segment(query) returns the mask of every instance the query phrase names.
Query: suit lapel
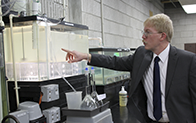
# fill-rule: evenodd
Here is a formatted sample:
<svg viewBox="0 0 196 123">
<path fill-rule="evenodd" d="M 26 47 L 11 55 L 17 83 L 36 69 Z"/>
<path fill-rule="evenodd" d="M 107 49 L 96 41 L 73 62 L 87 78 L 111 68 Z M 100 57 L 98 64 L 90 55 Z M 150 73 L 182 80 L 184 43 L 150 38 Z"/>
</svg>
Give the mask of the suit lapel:
<svg viewBox="0 0 196 123">
<path fill-rule="evenodd" d="M 165 90 L 166 98 L 167 100 L 167 96 L 169 92 L 170 87 L 172 83 L 172 79 L 174 74 L 177 60 L 178 56 L 177 58 L 177 52 L 175 48 L 171 46 L 170 48 L 168 62 L 167 72 L 166 79 L 166 89 Z"/>
<path fill-rule="evenodd" d="M 142 78 L 144 74 L 144 73 L 150 64 L 152 59 L 153 53 L 151 52 L 147 52 L 149 53 L 145 53 L 147 54 L 145 55 L 140 67 L 138 72 L 137 77 L 136 79 L 138 79 L 135 81 L 139 82 Z"/>
<path fill-rule="evenodd" d="M 146 52 L 146 54 L 145 54 L 143 59 L 138 69 L 137 76 L 136 75 L 135 80 L 132 81 L 134 81 L 132 86 L 130 87 L 132 87 L 129 94 L 132 95 L 135 90 L 137 87 L 140 81 L 141 81 L 145 71 L 146 71 L 147 68 L 150 64 L 152 59 L 153 53 L 151 52 Z"/>
</svg>

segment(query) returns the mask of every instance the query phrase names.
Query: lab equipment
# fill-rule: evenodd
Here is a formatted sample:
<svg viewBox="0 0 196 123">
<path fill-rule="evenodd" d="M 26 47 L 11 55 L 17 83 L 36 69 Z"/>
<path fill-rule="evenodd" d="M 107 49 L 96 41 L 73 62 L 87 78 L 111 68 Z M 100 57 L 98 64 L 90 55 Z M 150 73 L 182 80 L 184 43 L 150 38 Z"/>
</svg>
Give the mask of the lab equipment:
<svg viewBox="0 0 196 123">
<path fill-rule="evenodd" d="M 43 110 L 43 113 L 47 120 L 47 123 L 54 123 L 60 121 L 60 117 L 61 119 L 60 114 L 60 108 L 58 107 L 51 107 L 51 108 Z"/>
<path fill-rule="evenodd" d="M 91 89 L 92 87 L 91 97 L 94 99 L 97 106 L 98 107 L 103 104 L 102 100 L 99 100 L 98 98 L 98 94 L 96 90 L 95 77 L 94 71 L 94 67 L 91 67 L 91 75 L 90 73 L 91 77 L 90 75 L 91 83 Z"/>
<path fill-rule="evenodd" d="M 44 116 L 41 112 L 41 110 L 38 104 L 38 103 L 30 101 L 25 101 L 27 102 L 23 102 L 19 104 L 18 111 L 12 112 L 8 115 L 4 117 L 3 121 L 5 121 L 7 117 L 8 118 L 13 117 L 14 119 L 13 121 L 11 118 L 10 123 L 15 123 L 16 120 L 17 122 L 18 123 L 44 123 L 46 122 L 46 118 Z"/>
<path fill-rule="evenodd" d="M 80 109 L 80 107 L 82 100 L 82 91 L 76 91 L 72 92 L 68 92 L 64 94 L 66 94 L 66 97 L 68 109 Z"/>
<path fill-rule="evenodd" d="M 92 117 L 77 117 L 73 116 L 72 118 L 72 116 L 68 116 L 67 119 L 67 123 L 79 123 L 77 122 L 82 123 L 113 123 L 112 118 L 111 112 L 110 109 L 106 109 L 106 110 Z"/>
<path fill-rule="evenodd" d="M 116 82 L 130 78 L 130 73 L 128 72 L 122 72 L 108 69 L 99 67 L 94 67 L 95 75 L 95 79 L 96 85 L 105 85 Z M 89 51 L 90 53 L 95 54 L 101 54 L 111 56 L 115 56 L 119 57 L 131 55 L 134 51 L 133 49 L 125 48 L 107 48 L 101 47 L 103 48 L 90 48 Z"/>
<path fill-rule="evenodd" d="M 87 63 L 85 60 L 78 63 L 68 64 L 65 59 L 66 53 L 61 50 L 61 48 L 72 50 L 76 49 L 81 52 L 88 53 L 88 27 L 84 25 L 77 24 L 69 22 L 61 21 L 45 17 L 46 16 L 26 16 L 24 17 L 13 17 L 13 22 L 12 27 L 8 18 L 4 17 L 4 21 L 6 25 L 4 36 L 5 62 L 6 74 L 8 78 L 9 97 L 10 103 L 10 109 L 12 112 L 17 110 L 18 108 L 16 101 L 17 100 L 15 95 L 18 95 L 20 100 L 19 102 L 28 100 L 33 101 L 38 101 L 41 97 L 41 87 L 50 84 L 58 84 L 59 88 L 59 98 L 56 97 L 50 97 L 53 99 L 47 99 L 40 104 L 41 109 L 45 110 L 53 106 L 65 107 L 67 104 L 65 97 L 65 93 L 72 91 L 70 87 L 65 82 L 65 80 L 69 81 L 72 86 L 78 91 L 84 91 L 85 89 L 84 81 L 86 82 L 84 75 L 84 69 Z M 50 94 L 55 95 L 57 91 L 51 90 L 51 93 L 48 92 L 45 94 L 48 98 Z M 17 81 L 18 85 L 17 89 L 16 89 L 14 84 L 13 86 L 13 81 Z M 14 91 L 20 88 L 20 93 L 16 94 Z M 62 118 L 60 122 L 64 121 L 66 116 L 63 116 L 60 114 Z M 46 91 L 50 89 L 50 87 L 47 87 Z M 45 98 L 43 94 L 42 99 Z M 13 47 L 10 45 L 13 44 Z"/>
<path fill-rule="evenodd" d="M 41 91 L 43 94 L 42 101 L 45 102 L 49 102 L 59 99 L 59 88 L 58 84 L 51 84 L 47 85 L 41 86 Z"/>
<path fill-rule="evenodd" d="M 82 101 L 81 105 L 80 106 L 81 109 L 93 109 L 97 108 L 97 105 L 95 101 L 90 94 L 89 89 L 91 84 L 90 80 L 91 82 L 90 75 L 88 68 L 85 68 L 85 73 L 87 80 L 87 85 L 85 89 L 86 90 L 86 94 L 83 100 Z"/>
<path fill-rule="evenodd" d="M 109 106 L 109 102 L 105 102 L 103 105 L 97 108 L 89 110 L 73 109 L 62 108 L 62 113 L 67 116 L 67 118 L 66 122 L 69 123 L 113 123 L 112 119 L 111 110 L 107 107 Z"/>
<path fill-rule="evenodd" d="M 41 110 L 38 103 L 29 101 L 24 102 L 20 103 L 18 109 L 21 110 L 27 110 L 29 115 L 29 120 L 34 120 L 42 117 L 43 116 L 41 112 Z"/>
<path fill-rule="evenodd" d="M 38 81 L 49 80 L 58 78 L 76 75 L 83 74 L 83 70 L 86 65 L 86 61 L 82 61 L 78 63 L 70 64 L 65 61 L 65 57 L 66 53 L 60 50 L 63 48 L 71 50 L 76 49 L 81 52 L 88 53 L 88 36 L 87 34 L 88 30 L 88 26 L 82 25 L 72 23 L 48 18 L 40 16 L 28 16 L 24 17 L 13 17 L 13 27 L 10 27 L 9 23 L 9 19 L 4 19 L 6 26 L 4 33 L 4 38 L 5 42 L 4 44 L 5 54 L 6 74 L 9 80 L 14 80 L 15 73 L 18 81 Z M 14 35 L 12 39 L 10 35 Z M 16 64 L 14 69 L 13 64 Z M 12 46 L 13 41 L 13 48 Z"/>
<path fill-rule="evenodd" d="M 9 114 L 10 115 L 15 116 L 18 120 L 20 123 L 28 123 L 29 122 L 29 118 L 28 111 L 26 110 L 22 110 L 20 111 L 16 111 Z M 10 119 L 10 123 L 14 123 L 16 122 L 12 119 Z"/>
<path fill-rule="evenodd" d="M 80 106 L 81 109 L 88 110 L 86 109 L 91 110 L 97 108 L 97 105 L 95 101 L 88 92 L 87 89 L 88 91 L 88 86 L 86 86 L 86 94 L 83 100 L 82 101 L 81 105 Z"/>
</svg>

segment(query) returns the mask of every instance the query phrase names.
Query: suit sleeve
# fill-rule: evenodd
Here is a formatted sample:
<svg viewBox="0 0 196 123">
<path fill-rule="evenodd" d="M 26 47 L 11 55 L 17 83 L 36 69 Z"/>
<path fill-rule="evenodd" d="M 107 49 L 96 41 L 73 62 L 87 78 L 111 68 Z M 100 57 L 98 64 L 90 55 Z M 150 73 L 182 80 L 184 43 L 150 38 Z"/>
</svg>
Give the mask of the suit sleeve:
<svg viewBox="0 0 196 123">
<path fill-rule="evenodd" d="M 92 55 L 91 60 L 91 62 L 87 64 L 90 65 L 100 67 L 102 67 L 114 70 L 123 71 L 131 71 L 132 67 L 133 57 L 132 55 L 122 57 L 112 56 L 108 56 L 97 54 L 90 54 Z"/>
</svg>

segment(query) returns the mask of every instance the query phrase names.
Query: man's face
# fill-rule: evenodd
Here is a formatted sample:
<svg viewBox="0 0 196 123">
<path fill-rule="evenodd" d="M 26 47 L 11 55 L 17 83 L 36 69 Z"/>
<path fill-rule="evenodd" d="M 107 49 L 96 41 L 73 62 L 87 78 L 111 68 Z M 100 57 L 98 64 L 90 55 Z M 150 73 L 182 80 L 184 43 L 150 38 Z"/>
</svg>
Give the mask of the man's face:
<svg viewBox="0 0 196 123">
<path fill-rule="evenodd" d="M 145 45 L 145 49 L 148 50 L 152 50 L 150 51 L 155 52 L 160 49 L 158 49 L 160 45 L 160 42 L 161 32 L 156 31 L 155 28 L 154 28 L 151 26 L 146 25 L 144 28 L 144 32 L 142 37 L 143 39 L 143 44 Z"/>
</svg>

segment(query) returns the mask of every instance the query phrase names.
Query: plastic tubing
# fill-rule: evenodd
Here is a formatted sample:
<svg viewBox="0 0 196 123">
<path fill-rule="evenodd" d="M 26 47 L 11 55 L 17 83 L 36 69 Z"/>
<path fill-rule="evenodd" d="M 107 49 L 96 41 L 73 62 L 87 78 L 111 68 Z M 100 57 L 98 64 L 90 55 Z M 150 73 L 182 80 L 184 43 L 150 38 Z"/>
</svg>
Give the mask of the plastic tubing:
<svg viewBox="0 0 196 123">
<path fill-rule="evenodd" d="M 63 79 L 71 88 L 74 92 L 76 92 L 75 88 L 66 79 L 62 74 L 60 74 L 59 69 L 56 67 L 56 65 L 53 63 L 53 66 L 56 67 L 57 73 L 62 76 Z M 57 60 L 56 60 L 56 57 L 54 56 L 55 59 L 55 63 Z M 53 62 L 54 62 L 54 61 Z"/>
<path fill-rule="evenodd" d="M 17 1 L 21 2 L 19 1 L 21 0 L 14 0 L 10 2 L 6 3 L 5 2 L 4 0 L 2 2 L 5 4 L 1 5 L 0 6 L 1 7 L 7 7 L 8 9 L 4 14 L 0 13 L 0 16 L 4 16 L 8 14 L 13 7 Z M 8 6 L 9 4 L 10 6 L 11 7 Z"/>
<path fill-rule="evenodd" d="M 65 0 L 63 0 L 63 17 L 67 16 L 66 15 L 66 13 L 64 9 L 66 8 Z"/>
<path fill-rule="evenodd" d="M 16 1 L 14 1 L 9 4 L 13 4 L 9 7 L 6 5 L 4 6 L 8 7 L 8 9 L 4 14 L 0 14 L 0 16 L 4 16 L 8 14 L 13 7 Z"/>
<path fill-rule="evenodd" d="M 1 123 L 6 123 L 6 120 L 9 118 L 13 119 L 16 123 L 20 123 L 20 122 L 15 116 L 11 115 L 8 115 L 4 117 Z"/>
<path fill-rule="evenodd" d="M 73 87 L 65 78 L 66 77 L 62 77 L 65 82 L 71 87 L 74 92 L 76 92 L 76 91 Z"/>
<path fill-rule="evenodd" d="M 0 16 L 0 26 L 5 26 L 3 20 L 2 21 L 2 16 Z M 0 15 L 2 15 L 2 9 L 0 7 Z M 0 1 L 0 6 L 1 4 L 1 0 Z"/>
<path fill-rule="evenodd" d="M 9 5 L 17 1 L 17 0 L 6 3 L 4 2 L 6 1 L 2 0 L 4 1 L 2 2 L 6 4 L 0 5 L 0 7 L 5 7 L 5 6 L 9 8 L 8 5 Z"/>
<path fill-rule="evenodd" d="M 14 52 L 14 48 L 13 44 L 14 46 L 13 42 L 14 44 L 13 39 L 13 29 L 12 20 L 15 15 L 11 14 L 9 16 L 10 22 L 10 26 L 11 40 L 12 53 L 13 65 L 13 71 L 15 86 L 16 98 L 17 108 L 19 104 L 19 99 L 18 88 L 19 90 L 17 79 L 16 73 L 15 62 Z"/>
</svg>

